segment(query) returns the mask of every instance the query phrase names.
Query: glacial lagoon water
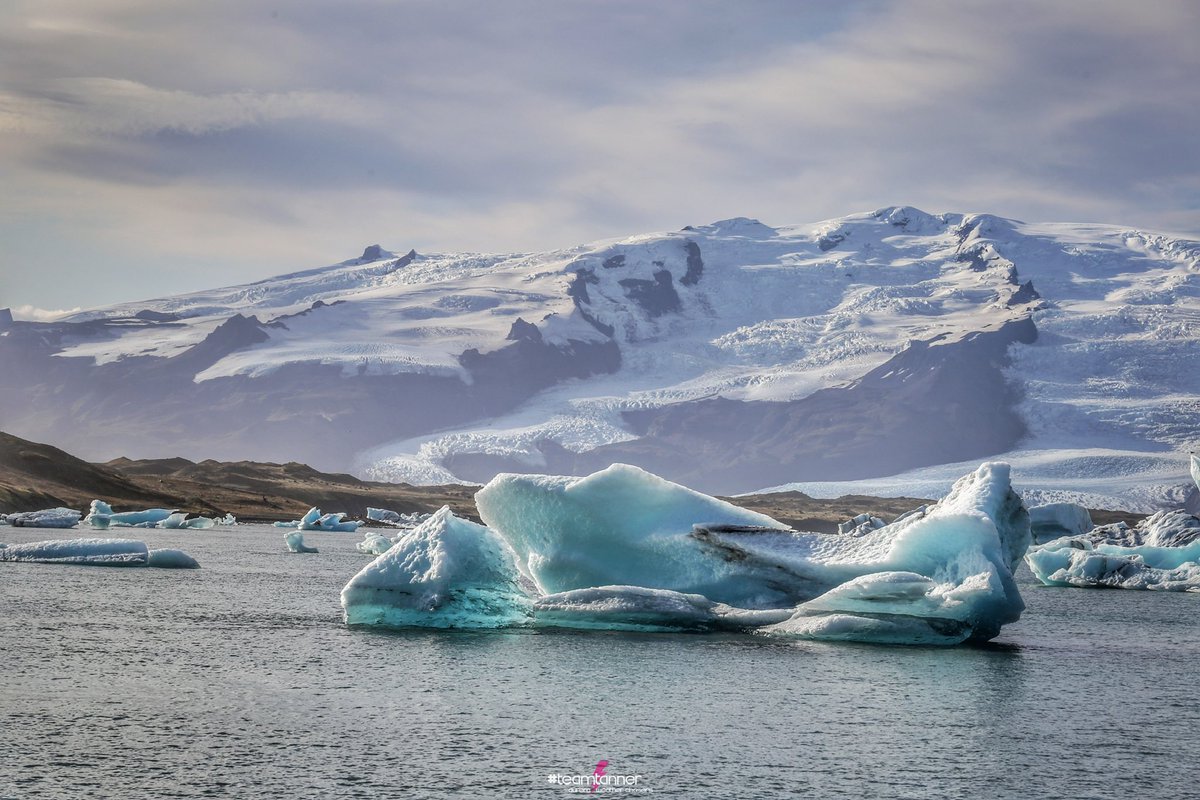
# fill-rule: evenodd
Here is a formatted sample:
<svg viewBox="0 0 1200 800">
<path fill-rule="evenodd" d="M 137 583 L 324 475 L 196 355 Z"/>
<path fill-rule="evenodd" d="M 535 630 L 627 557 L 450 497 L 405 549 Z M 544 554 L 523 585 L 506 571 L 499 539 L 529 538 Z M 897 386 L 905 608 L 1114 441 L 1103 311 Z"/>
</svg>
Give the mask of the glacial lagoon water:
<svg viewBox="0 0 1200 800">
<path fill-rule="evenodd" d="M 353 550 L 358 534 L 305 534 L 319 555 L 288 554 L 280 531 L 258 525 L 207 531 L 135 531 L 152 546 L 184 548 L 204 566 L 196 571 L 0 564 L 0 798 L 420 798 L 573 796 L 557 776 L 591 775 L 602 759 L 609 775 L 638 775 L 639 796 L 718 798 L 1194 797 L 1200 750 L 1200 595 L 1041 588 L 1023 568 L 1019 577 L 1028 610 L 988 647 L 914 648 L 776 641 L 757 636 L 551 632 L 388 632 L 343 626 L 338 591 L 369 558 Z M 47 538 L 52 532 L 0 528 L 0 539 L 12 543 Z"/>
</svg>

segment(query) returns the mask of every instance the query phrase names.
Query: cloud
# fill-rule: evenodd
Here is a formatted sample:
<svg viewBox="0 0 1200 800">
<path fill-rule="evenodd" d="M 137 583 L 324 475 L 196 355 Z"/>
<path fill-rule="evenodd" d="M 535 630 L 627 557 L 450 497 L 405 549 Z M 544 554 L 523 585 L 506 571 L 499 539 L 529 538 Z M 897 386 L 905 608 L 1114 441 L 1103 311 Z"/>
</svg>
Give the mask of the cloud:
<svg viewBox="0 0 1200 800">
<path fill-rule="evenodd" d="M 45 309 L 26 304 L 11 309 L 13 317 L 18 320 L 45 322 L 53 321 L 62 317 L 81 311 L 80 307 L 69 309 Z"/>
<path fill-rule="evenodd" d="M 1140 9 L 1112 0 L 1081 4 L 879 1 L 837 4 L 674 2 L 514 0 L 510 3 L 348 0 L 337 5 L 309 0 L 278 6 L 217 0 L 168 10 L 146 0 L 42 0 L 0 14 L 0 168 L 7 190 L 0 198 L 0 277 L 20 299 L 48 305 L 73 285 L 71 302 L 103 302 L 236 281 L 340 259 L 373 240 L 398 249 L 531 250 L 745 214 L 778 224 L 817 220 L 894 203 L 1049 220 L 1088 220 L 1200 234 L 1200 153 L 1190 140 L 1200 124 L 1199 8 L 1168 0 Z"/>
</svg>

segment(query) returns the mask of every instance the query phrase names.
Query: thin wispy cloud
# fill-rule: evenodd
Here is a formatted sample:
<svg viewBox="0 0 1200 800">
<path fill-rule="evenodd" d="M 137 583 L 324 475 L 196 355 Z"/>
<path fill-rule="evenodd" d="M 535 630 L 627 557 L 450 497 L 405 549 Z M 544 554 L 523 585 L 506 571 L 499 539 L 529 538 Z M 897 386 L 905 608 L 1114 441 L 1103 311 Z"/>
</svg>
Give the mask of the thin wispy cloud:
<svg viewBox="0 0 1200 800">
<path fill-rule="evenodd" d="M 140 0 L 19 2 L 0 12 L 0 168 L 7 190 L 0 198 L 0 304 L 87 305 L 239 281 L 344 258 L 369 241 L 400 249 L 530 250 L 744 214 L 779 224 L 821 219 L 894 203 L 1031 218 L 1112 222 L 1200 235 L 1200 151 L 1191 140 L 1200 124 L 1199 9 L 1192 3 L 980 3 L 870 2 L 835 4 L 676 2 L 305 2 L 276 6 L 221 1 L 176 8 Z"/>
</svg>

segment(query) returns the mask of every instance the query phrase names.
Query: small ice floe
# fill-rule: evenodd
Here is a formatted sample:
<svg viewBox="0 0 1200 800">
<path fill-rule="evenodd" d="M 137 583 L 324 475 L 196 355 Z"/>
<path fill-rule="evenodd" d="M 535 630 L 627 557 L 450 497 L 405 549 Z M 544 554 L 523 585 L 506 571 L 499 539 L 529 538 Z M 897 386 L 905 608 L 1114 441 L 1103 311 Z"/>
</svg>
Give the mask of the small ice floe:
<svg viewBox="0 0 1200 800">
<path fill-rule="evenodd" d="M 184 568 L 194 569 L 201 566 L 192 558 L 180 550 L 150 550 L 143 541 L 123 539 L 82 538 L 69 540 L 55 540 L 0 546 L 0 561 L 105 566 Z"/>
<path fill-rule="evenodd" d="M 22 512 L 5 515 L 0 515 L 0 523 L 15 527 L 56 528 L 60 529 L 73 528 L 79 523 L 81 512 L 61 507 L 28 512 Z"/>
<path fill-rule="evenodd" d="M 277 522 L 273 523 L 275 527 L 284 528 L 294 528 L 300 530 L 342 532 L 355 532 L 363 524 L 359 521 L 346 521 L 344 512 L 324 514 L 317 508 L 313 506 L 300 520 L 287 522 Z"/>
<path fill-rule="evenodd" d="M 157 522 L 156 527 L 164 529 L 209 529 L 216 526 L 216 521 L 202 516 L 188 519 L 186 513 L 176 512 L 164 519 Z"/>
<path fill-rule="evenodd" d="M 365 536 L 363 541 L 356 543 L 356 548 L 359 552 L 376 556 L 381 555 L 393 546 L 393 540 L 374 531 L 368 531 Z"/>
<path fill-rule="evenodd" d="M 112 508 L 107 502 L 99 500 L 93 500 L 88 514 L 84 519 L 84 523 L 94 528 L 103 530 L 112 527 L 136 527 L 149 528 L 156 527 L 158 523 L 169 518 L 177 512 L 173 509 L 154 508 L 127 512 L 114 512 Z"/>
<path fill-rule="evenodd" d="M 299 531 L 294 531 L 285 535 L 285 540 L 288 550 L 293 553 L 319 553 L 319 548 L 308 546 L 304 542 L 303 533 Z"/>
<path fill-rule="evenodd" d="M 375 522 L 408 529 L 416 526 L 430 518 L 433 514 L 418 512 L 403 514 L 391 510 L 368 507 L 367 512 L 367 518 Z"/>
</svg>

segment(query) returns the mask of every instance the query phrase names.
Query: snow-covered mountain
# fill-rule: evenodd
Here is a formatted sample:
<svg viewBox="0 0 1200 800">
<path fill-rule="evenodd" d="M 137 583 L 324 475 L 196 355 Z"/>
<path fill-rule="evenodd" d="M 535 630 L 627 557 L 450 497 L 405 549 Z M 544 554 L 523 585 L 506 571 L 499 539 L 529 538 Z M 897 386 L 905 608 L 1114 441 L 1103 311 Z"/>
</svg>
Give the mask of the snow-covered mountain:
<svg viewBox="0 0 1200 800">
<path fill-rule="evenodd" d="M 0 322 L 0 365 L 6 377 L 0 401 L 0 428 L 99 459 L 115 456 L 298 460 L 375 479 L 428 483 L 487 479 L 500 470 L 583 474 L 614 461 L 630 462 L 707 491 L 733 492 L 793 484 L 827 494 L 830 481 L 871 479 L 862 489 L 933 494 L 969 461 L 998 455 L 1013 459 L 1016 478 L 1050 498 L 1084 490 L 1093 503 L 1144 508 L 1178 497 L 1186 480 L 1186 453 L 1200 417 L 1200 243 L 1110 226 L 1024 223 L 982 214 L 933 214 L 897 206 L 813 224 L 774 228 L 746 218 L 538 254 L 394 254 L 372 245 L 359 259 L 240 286 L 97 309 L 53 323 Z"/>
</svg>

